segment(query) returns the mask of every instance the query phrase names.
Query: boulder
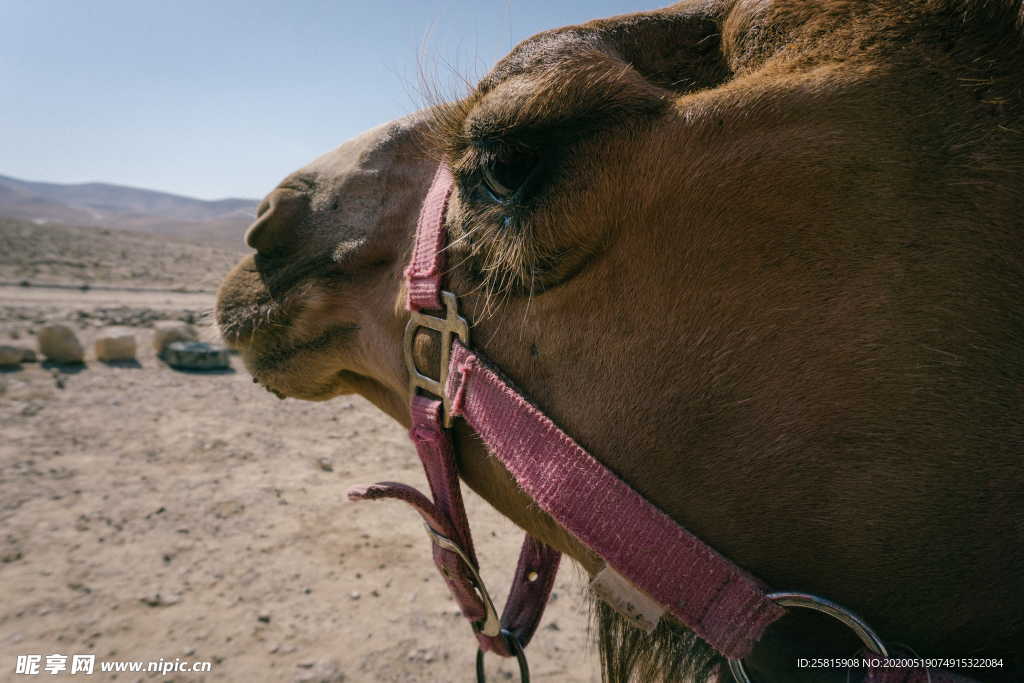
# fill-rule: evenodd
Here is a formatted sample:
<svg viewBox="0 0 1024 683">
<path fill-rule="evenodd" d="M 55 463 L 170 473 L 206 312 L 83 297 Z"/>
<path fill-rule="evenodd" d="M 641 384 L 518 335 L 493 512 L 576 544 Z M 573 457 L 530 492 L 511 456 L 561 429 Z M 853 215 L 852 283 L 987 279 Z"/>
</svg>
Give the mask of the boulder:
<svg viewBox="0 0 1024 683">
<path fill-rule="evenodd" d="M 23 354 L 21 349 L 12 346 L 0 345 L 0 367 L 19 367 L 23 359 Z"/>
<path fill-rule="evenodd" d="M 50 324 L 41 327 L 37 333 L 37 337 L 40 353 L 47 359 L 53 362 L 67 364 L 84 362 L 84 350 L 76 335 L 72 329 L 66 325 L 60 324 Z"/>
<path fill-rule="evenodd" d="M 97 359 L 104 362 L 117 361 L 130 361 L 136 359 L 136 340 L 133 332 L 129 329 L 113 327 L 101 330 L 95 341 L 95 350 Z"/>
<path fill-rule="evenodd" d="M 198 336 L 194 327 L 187 323 L 179 321 L 159 321 L 154 324 L 154 330 L 153 345 L 158 354 L 163 354 L 169 344 L 176 342 L 193 342 L 197 340 Z"/>
<path fill-rule="evenodd" d="M 213 370 L 230 368 L 228 349 L 203 342 L 190 342 L 176 341 L 168 344 L 163 352 L 162 357 L 170 366 L 178 369 L 199 370 Z"/>
</svg>

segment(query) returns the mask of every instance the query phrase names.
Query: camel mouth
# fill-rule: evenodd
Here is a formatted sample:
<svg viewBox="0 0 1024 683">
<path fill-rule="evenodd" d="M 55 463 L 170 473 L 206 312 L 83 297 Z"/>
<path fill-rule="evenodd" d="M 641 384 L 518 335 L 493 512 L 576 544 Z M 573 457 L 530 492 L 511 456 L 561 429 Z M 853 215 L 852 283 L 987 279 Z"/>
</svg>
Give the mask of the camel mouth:
<svg viewBox="0 0 1024 683">
<path fill-rule="evenodd" d="M 254 375 L 278 373 L 292 368 L 297 362 L 301 363 L 304 356 L 330 350 L 339 345 L 348 347 L 360 327 L 351 323 L 334 324 L 311 338 L 290 342 L 262 339 L 246 348 L 252 358 L 250 368 Z"/>
<path fill-rule="evenodd" d="M 288 397 L 281 392 L 275 389 L 271 386 L 260 381 L 260 380 L 257 376 L 253 375 L 252 378 L 253 383 L 255 383 L 263 387 L 265 390 L 274 395 L 279 399 L 284 399 Z"/>
<path fill-rule="evenodd" d="M 274 373 L 264 374 L 252 374 L 252 380 L 273 395 L 282 400 L 288 398 L 318 402 L 325 401 L 338 396 L 357 393 L 356 387 L 366 383 L 371 380 L 350 370 L 338 370 L 334 375 L 329 375 L 315 382 L 305 381 L 300 385 L 295 384 L 288 376 L 282 376 Z"/>
<path fill-rule="evenodd" d="M 215 311 L 219 335 L 222 340 L 229 348 L 240 351 L 253 344 L 263 328 L 276 325 L 276 319 L 281 317 L 279 307 L 273 301 L 269 300 L 243 303 L 227 304 L 219 301 Z"/>
<path fill-rule="evenodd" d="M 330 297 L 310 282 L 302 282 L 274 295 L 257 269 L 253 268 L 251 258 L 241 263 L 225 281 L 218 296 L 216 315 L 221 337 L 226 345 L 238 351 L 254 381 L 279 398 L 289 397 L 318 401 L 353 392 L 352 385 L 360 381 L 346 361 L 354 353 L 360 326 L 349 320 L 336 319 L 325 327 L 316 312 L 326 306 Z"/>
<path fill-rule="evenodd" d="M 353 385 L 358 385 L 366 379 L 347 367 L 344 360 L 359 329 L 358 325 L 340 322 L 311 337 L 292 341 L 281 339 L 282 333 L 261 333 L 243 342 L 236 337 L 231 340 L 241 354 L 244 363 L 254 381 L 279 398 L 288 397 L 314 401 L 319 401 L 354 392 Z"/>
</svg>

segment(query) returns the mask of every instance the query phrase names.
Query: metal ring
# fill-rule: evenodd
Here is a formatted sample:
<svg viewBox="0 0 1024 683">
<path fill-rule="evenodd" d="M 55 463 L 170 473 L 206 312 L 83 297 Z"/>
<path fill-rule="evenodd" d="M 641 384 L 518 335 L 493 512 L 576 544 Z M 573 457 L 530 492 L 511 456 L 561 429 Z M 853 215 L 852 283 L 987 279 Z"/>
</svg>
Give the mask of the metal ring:
<svg viewBox="0 0 1024 683">
<path fill-rule="evenodd" d="M 806 608 L 829 615 L 846 626 L 856 634 L 869 651 L 882 657 L 889 657 L 888 652 L 883 642 L 861 617 L 846 608 L 826 599 L 811 594 L 795 592 L 777 592 L 766 596 L 784 608 Z M 746 671 L 742 659 L 728 659 L 730 672 L 737 683 L 753 683 Z"/>
<path fill-rule="evenodd" d="M 524 648 L 518 638 L 509 631 L 503 628 L 500 632 L 514 653 L 518 663 L 520 675 L 520 683 L 530 683 L 530 677 L 529 668 Z M 485 653 L 483 649 L 478 648 L 476 659 L 476 673 L 477 683 L 486 683 L 486 674 L 484 668 L 484 657 Z"/>
</svg>

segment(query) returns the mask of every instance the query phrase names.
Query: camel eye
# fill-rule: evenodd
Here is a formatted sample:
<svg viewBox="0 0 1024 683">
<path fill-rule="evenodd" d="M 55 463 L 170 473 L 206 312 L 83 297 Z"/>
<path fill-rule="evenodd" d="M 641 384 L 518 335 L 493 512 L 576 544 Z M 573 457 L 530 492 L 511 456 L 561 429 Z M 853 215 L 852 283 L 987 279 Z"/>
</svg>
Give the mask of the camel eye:
<svg viewBox="0 0 1024 683">
<path fill-rule="evenodd" d="M 488 159 L 481 167 L 481 175 L 483 183 L 487 190 L 495 201 L 506 201 L 513 197 L 526 183 L 531 177 L 539 162 L 539 156 L 527 150 L 516 150 L 501 154 L 497 154 Z"/>
</svg>

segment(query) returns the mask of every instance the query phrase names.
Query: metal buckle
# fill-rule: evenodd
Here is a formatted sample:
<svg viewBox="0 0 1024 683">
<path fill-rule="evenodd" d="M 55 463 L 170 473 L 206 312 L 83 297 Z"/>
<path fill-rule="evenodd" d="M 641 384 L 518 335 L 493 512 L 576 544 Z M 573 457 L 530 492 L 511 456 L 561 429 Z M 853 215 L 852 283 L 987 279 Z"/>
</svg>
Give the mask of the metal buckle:
<svg viewBox="0 0 1024 683">
<path fill-rule="evenodd" d="M 475 588 L 480 596 L 485 609 L 485 615 L 482 625 L 479 621 L 474 626 L 479 632 L 491 637 L 501 634 L 501 623 L 491 598 L 481 577 L 465 552 L 452 540 L 425 524 L 427 532 L 433 543 L 456 554 L 463 562 L 471 573 L 475 583 Z"/>
<path fill-rule="evenodd" d="M 810 594 L 794 592 L 777 592 L 766 596 L 783 607 L 811 609 L 831 616 L 845 625 L 855 633 L 869 651 L 884 658 L 889 657 L 888 651 L 880 638 L 866 623 L 862 618 L 848 609 L 826 599 Z M 730 672 L 737 683 L 752 683 L 741 659 L 728 659 Z"/>
<path fill-rule="evenodd" d="M 410 395 L 414 395 L 418 387 L 439 397 L 443 404 L 443 424 L 445 428 L 451 428 L 454 420 L 449 399 L 445 394 L 444 388 L 447 381 L 451 353 L 452 335 L 457 336 L 465 346 L 469 346 L 469 326 L 466 320 L 458 314 L 458 300 L 456 294 L 442 290 L 441 296 L 445 309 L 445 317 L 441 318 L 426 314 L 420 311 L 411 311 L 409 321 L 406 327 L 403 344 L 405 361 L 410 380 Z M 440 364 L 437 380 L 419 372 L 414 361 L 414 352 L 415 333 L 420 327 L 436 331 L 440 334 L 441 351 Z"/>
<path fill-rule="evenodd" d="M 501 633 L 505 638 L 516 657 L 520 673 L 520 683 L 530 683 L 530 676 L 528 663 L 523 646 L 517 637 L 506 629 L 502 629 Z M 484 651 L 478 647 L 476 659 L 476 677 L 478 683 L 486 683 L 486 673 L 484 667 Z"/>
</svg>

